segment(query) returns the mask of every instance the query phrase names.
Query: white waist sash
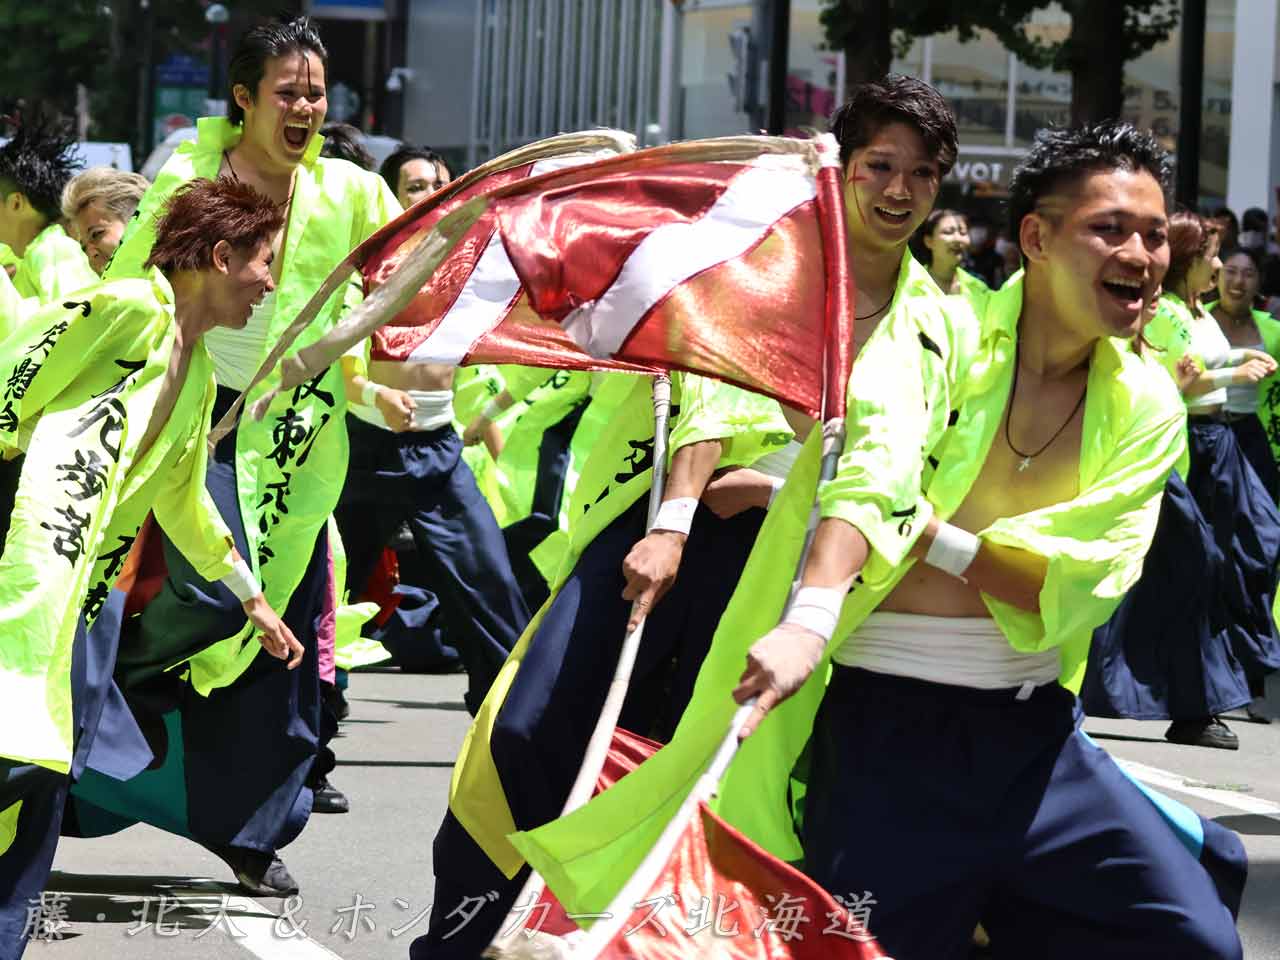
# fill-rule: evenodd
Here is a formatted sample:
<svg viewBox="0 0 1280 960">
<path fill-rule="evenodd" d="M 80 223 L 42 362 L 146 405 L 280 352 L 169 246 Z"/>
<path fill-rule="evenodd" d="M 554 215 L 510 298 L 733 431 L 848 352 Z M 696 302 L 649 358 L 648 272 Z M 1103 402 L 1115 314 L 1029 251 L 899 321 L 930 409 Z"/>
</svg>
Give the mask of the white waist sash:
<svg viewBox="0 0 1280 960">
<path fill-rule="evenodd" d="M 410 430 L 418 432 L 426 432 L 439 429 L 452 423 L 454 414 L 453 407 L 453 394 L 451 390 L 430 391 L 406 390 L 414 403 L 414 412 Z M 358 418 L 371 425 L 385 429 L 389 429 L 380 411 L 375 407 L 349 402 L 349 411 Z"/>
<path fill-rule="evenodd" d="M 751 468 L 761 472 L 771 477 L 785 481 L 799 456 L 803 448 L 803 444 L 793 439 L 784 447 L 764 455 L 751 464 Z"/>
<path fill-rule="evenodd" d="M 1030 688 L 1056 682 L 1061 669 L 1056 649 L 1032 654 L 1014 650 L 991 618 L 955 618 L 876 611 L 833 653 L 836 664 L 930 682 L 984 689 L 1023 687 L 1029 696 Z"/>
</svg>

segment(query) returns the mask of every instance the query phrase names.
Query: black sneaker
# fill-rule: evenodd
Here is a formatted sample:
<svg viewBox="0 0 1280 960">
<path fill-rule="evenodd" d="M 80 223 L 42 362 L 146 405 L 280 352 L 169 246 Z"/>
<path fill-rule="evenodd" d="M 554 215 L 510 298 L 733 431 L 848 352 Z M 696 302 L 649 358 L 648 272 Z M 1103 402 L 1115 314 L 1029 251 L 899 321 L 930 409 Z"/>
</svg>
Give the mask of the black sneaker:
<svg viewBox="0 0 1280 960">
<path fill-rule="evenodd" d="M 349 813 L 350 806 L 348 798 L 325 778 L 312 790 L 314 795 L 312 813 Z"/>
<path fill-rule="evenodd" d="M 240 887 L 253 896 L 286 897 L 299 893 L 299 887 L 283 862 L 275 853 L 228 845 L 204 844 L 206 848 L 225 862 L 231 869 Z"/>
<path fill-rule="evenodd" d="M 1220 718 L 1214 717 L 1204 720 L 1173 720 L 1164 737 L 1172 743 L 1228 750 L 1238 750 L 1239 746 L 1238 738 Z"/>
</svg>

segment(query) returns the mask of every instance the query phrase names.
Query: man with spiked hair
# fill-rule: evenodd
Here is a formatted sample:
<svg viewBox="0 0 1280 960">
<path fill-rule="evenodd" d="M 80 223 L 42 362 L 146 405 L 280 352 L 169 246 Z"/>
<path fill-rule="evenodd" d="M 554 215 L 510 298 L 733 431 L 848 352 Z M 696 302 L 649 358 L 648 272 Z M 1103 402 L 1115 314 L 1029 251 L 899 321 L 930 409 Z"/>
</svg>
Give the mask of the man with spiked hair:
<svg viewBox="0 0 1280 960">
<path fill-rule="evenodd" d="M 0 334 L 13 322 L 16 308 L 14 297 L 29 298 L 42 305 L 98 281 L 79 244 L 66 234 L 58 222 L 62 190 L 79 165 L 70 131 L 42 112 L 21 117 L 12 138 L 0 150 L 0 242 L 10 247 L 19 261 L 12 279 L 13 290 L 0 293 Z M 7 286 L 7 276 L 0 280 L 0 286 Z"/>
</svg>

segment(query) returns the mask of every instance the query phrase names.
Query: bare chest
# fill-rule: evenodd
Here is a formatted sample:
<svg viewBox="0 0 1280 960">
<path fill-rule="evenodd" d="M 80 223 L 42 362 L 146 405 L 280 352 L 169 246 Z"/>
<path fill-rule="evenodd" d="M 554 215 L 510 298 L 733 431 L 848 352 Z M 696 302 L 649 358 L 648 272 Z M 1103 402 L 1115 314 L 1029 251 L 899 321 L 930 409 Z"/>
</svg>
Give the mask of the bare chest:
<svg viewBox="0 0 1280 960">
<path fill-rule="evenodd" d="M 976 533 L 1000 518 L 1020 515 L 1075 498 L 1079 492 L 1080 453 L 1083 437 L 1083 405 L 1080 401 L 1080 386 L 1070 390 L 1052 389 L 1039 394 L 1029 391 L 1019 395 L 1011 424 L 1008 407 L 975 483 L 951 522 Z"/>
</svg>

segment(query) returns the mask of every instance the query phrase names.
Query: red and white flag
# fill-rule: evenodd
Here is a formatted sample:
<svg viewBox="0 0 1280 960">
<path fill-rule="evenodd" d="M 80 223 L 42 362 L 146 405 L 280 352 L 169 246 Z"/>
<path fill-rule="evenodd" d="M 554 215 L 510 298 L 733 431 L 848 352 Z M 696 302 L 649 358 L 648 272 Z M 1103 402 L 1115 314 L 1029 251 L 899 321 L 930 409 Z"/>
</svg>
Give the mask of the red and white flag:
<svg viewBox="0 0 1280 960">
<path fill-rule="evenodd" d="M 632 896 L 622 897 L 619 911 L 576 918 L 592 928 L 589 938 L 547 889 L 532 903 L 517 906 L 490 955 L 511 960 L 557 956 L 594 960 L 809 960 L 874 960 L 885 956 L 866 926 L 876 902 L 871 893 L 842 898 L 834 897 L 801 872 L 776 858 L 713 813 L 705 802 L 698 802 L 680 822 L 681 829 L 655 876 Z M 661 745 L 617 728 L 595 792 L 602 792 L 648 759 Z"/>
<path fill-rule="evenodd" d="M 466 180 L 435 201 L 423 201 L 369 239 L 348 259 L 362 270 L 368 298 L 328 335 L 283 363 L 283 390 L 315 375 L 351 345 L 373 334 L 375 357 L 457 364 L 512 363 L 558 368 L 634 371 L 685 370 L 738 384 L 824 419 L 842 416 L 851 358 L 853 287 L 847 256 L 838 152 L 834 140 L 742 137 L 674 144 L 600 159 L 556 156 Z"/>
</svg>

